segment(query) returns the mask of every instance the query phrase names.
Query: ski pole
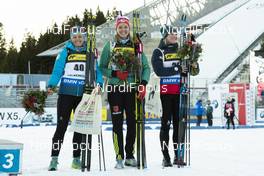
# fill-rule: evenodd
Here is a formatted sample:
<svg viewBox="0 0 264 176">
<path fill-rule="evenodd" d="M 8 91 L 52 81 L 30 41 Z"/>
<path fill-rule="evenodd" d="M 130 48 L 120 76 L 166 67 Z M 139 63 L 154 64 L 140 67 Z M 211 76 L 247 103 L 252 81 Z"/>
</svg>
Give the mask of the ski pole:
<svg viewBox="0 0 264 176">
<path fill-rule="evenodd" d="M 103 142 L 102 129 L 101 130 L 101 141 L 102 153 L 103 159 L 104 171 L 106 171 L 105 160 L 104 149 Z"/>
<path fill-rule="evenodd" d="M 100 135 L 98 135 L 98 145 L 99 143 L 98 147 L 99 145 L 99 151 L 98 149 L 99 153 L 99 169 L 101 172 L 101 148 Z"/>
</svg>

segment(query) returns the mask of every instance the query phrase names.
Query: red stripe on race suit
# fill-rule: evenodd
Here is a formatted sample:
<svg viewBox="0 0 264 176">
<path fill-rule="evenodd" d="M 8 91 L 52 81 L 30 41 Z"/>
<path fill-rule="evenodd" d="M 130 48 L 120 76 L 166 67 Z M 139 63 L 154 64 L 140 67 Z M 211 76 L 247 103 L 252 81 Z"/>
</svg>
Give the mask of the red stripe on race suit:
<svg viewBox="0 0 264 176">
<path fill-rule="evenodd" d="M 161 84 L 160 87 L 160 94 L 180 94 L 180 85 L 178 84 Z"/>
</svg>

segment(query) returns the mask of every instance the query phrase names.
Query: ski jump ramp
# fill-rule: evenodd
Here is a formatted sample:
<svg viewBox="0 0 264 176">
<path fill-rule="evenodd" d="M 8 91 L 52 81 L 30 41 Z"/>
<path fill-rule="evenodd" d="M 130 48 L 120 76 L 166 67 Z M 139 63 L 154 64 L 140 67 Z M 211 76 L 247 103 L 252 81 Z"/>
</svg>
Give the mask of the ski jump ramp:
<svg viewBox="0 0 264 176">
<path fill-rule="evenodd" d="M 264 31 L 264 24 L 262 24 L 264 17 L 264 0 L 221 0 L 224 2 L 217 1 L 220 5 L 214 4 L 212 0 L 207 0 L 203 2 L 211 2 L 213 9 L 204 16 L 200 17 L 198 12 L 192 17 L 198 19 L 189 25 L 194 25 L 205 26 L 209 25 L 207 29 L 202 34 L 198 36 L 197 41 L 202 44 L 203 50 L 203 54 L 200 60 L 200 74 L 194 77 L 191 77 L 191 87 L 200 87 L 204 88 L 211 83 L 216 83 L 228 82 L 228 79 L 222 79 L 224 78 L 232 76 L 231 71 L 237 69 L 238 64 L 241 64 L 243 60 L 241 56 L 247 55 L 249 49 L 262 35 Z M 144 7 L 139 8 L 144 16 L 144 29 L 149 33 L 156 31 L 161 23 L 164 16 L 157 12 L 157 6 L 160 11 L 166 12 L 166 7 L 168 7 L 171 12 L 177 11 L 177 13 L 165 13 L 165 16 L 175 20 L 170 23 L 174 23 L 181 12 L 176 9 L 187 9 L 191 10 L 192 9 L 190 5 L 196 6 L 197 4 L 201 6 L 200 10 L 210 8 L 201 2 L 202 0 L 197 1 L 191 0 L 185 1 L 190 3 L 185 7 L 180 4 L 174 3 L 174 0 L 157 0 Z M 111 39 L 115 30 L 113 26 L 114 21 L 110 21 L 102 25 L 102 35 L 97 38 L 98 49 L 100 49 L 106 41 Z M 145 51 L 150 59 L 153 50 L 158 44 L 159 39 L 147 38 L 144 42 Z M 38 56 L 56 56 L 65 44 L 63 43 L 39 54 Z M 157 26 L 152 26 L 153 22 Z M 190 13 L 187 17 L 191 18 Z M 167 2 L 167 6 L 163 4 Z"/>
<path fill-rule="evenodd" d="M 211 21 L 218 19 L 214 16 L 222 14 L 219 12 L 212 12 L 202 19 L 199 20 L 198 23 L 206 23 L 210 22 L 211 26 L 197 38 L 197 41 L 202 44 L 203 49 L 203 53 L 200 59 L 200 73 L 197 77 L 192 77 L 191 84 L 195 87 L 206 87 L 210 83 L 216 82 L 217 78 L 224 72 L 228 70 L 225 70 L 232 65 L 249 47 L 253 43 L 263 34 L 264 30 L 264 26 L 263 22 L 264 16 L 264 0 L 238 0 L 235 2 L 241 4 L 236 8 L 227 14 L 223 13 L 225 15 L 217 21 Z M 235 4 L 233 3 L 226 6 L 232 6 Z M 225 10 L 229 8 L 226 7 L 221 9 Z"/>
</svg>

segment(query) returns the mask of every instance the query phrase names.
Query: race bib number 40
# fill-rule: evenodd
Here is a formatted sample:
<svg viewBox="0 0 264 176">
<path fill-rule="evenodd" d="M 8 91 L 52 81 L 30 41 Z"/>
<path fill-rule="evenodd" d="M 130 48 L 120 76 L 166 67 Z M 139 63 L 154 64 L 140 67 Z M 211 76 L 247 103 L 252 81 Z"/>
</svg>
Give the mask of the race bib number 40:
<svg viewBox="0 0 264 176">
<path fill-rule="evenodd" d="M 66 63 L 64 75 L 65 76 L 78 79 L 83 78 L 84 80 L 85 74 L 85 63 L 81 62 L 69 62 L 71 63 Z"/>
</svg>

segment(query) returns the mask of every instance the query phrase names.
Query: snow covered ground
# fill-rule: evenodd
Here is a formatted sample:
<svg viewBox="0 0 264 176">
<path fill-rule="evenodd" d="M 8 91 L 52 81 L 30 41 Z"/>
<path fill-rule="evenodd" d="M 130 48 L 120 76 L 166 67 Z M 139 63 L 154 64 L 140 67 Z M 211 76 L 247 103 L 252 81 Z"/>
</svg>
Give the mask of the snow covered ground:
<svg viewBox="0 0 264 176">
<path fill-rule="evenodd" d="M 99 172 L 98 163 L 98 151 L 92 152 L 92 158 L 91 175 L 124 175 L 129 176 L 146 175 L 155 176 L 160 175 L 165 176 L 169 175 L 186 176 L 190 175 L 197 176 L 264 176 L 264 170 L 263 164 L 264 158 L 264 129 L 239 129 L 235 130 L 213 129 L 205 129 L 201 130 L 191 130 L 191 167 L 179 168 L 175 167 L 162 169 L 161 164 L 162 157 L 159 144 L 159 130 L 146 130 L 146 142 L 148 169 L 141 171 L 134 168 L 126 168 L 122 170 L 118 170 L 114 169 L 115 161 L 115 157 L 112 142 L 112 135 L 111 131 L 103 131 L 105 153 L 106 157 L 106 172 Z M 59 159 L 59 164 L 58 171 L 54 172 L 48 172 L 47 169 L 50 159 L 51 139 L 55 129 L 54 127 L 26 127 L 22 129 L 18 128 L 0 128 L 0 138 L 20 142 L 24 144 L 23 157 L 23 175 L 28 176 L 64 176 L 87 175 L 89 173 L 81 173 L 81 171 L 71 169 L 72 153 L 72 147 L 71 142 L 73 133 L 67 132 L 65 136 L 65 141 Z M 93 144 L 97 144 L 97 136 L 93 138 Z M 171 156 L 173 157 L 171 145 Z"/>
</svg>

